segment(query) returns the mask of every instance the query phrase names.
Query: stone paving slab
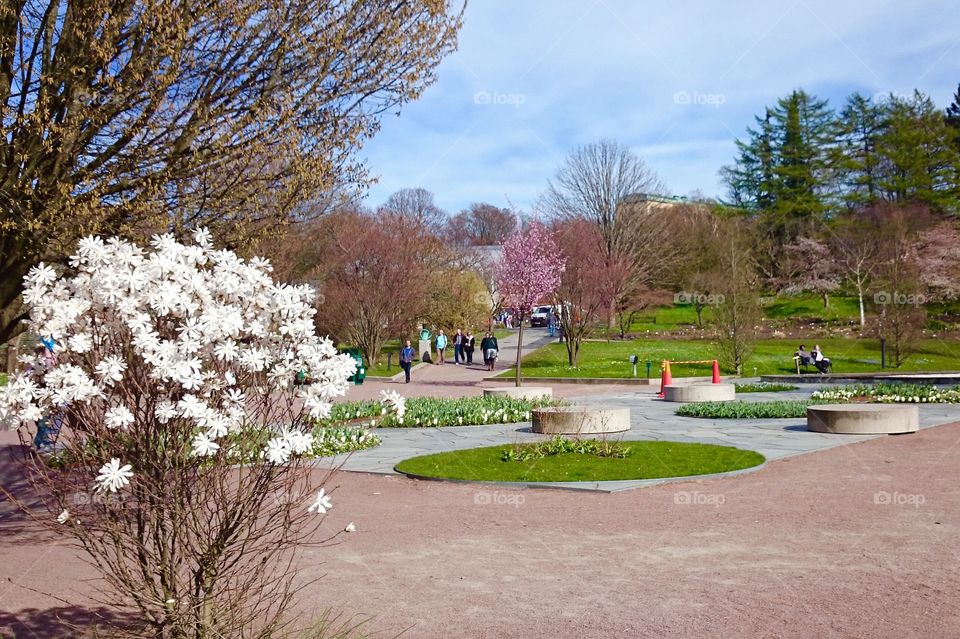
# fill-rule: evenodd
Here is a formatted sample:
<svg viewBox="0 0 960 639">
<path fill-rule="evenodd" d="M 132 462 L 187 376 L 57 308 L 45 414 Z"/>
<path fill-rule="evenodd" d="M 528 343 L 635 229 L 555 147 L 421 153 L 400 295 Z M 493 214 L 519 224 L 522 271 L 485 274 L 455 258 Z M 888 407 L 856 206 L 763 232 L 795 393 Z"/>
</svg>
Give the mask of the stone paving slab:
<svg viewBox="0 0 960 639">
<path fill-rule="evenodd" d="M 679 417 L 674 414 L 678 404 L 657 399 L 653 390 L 625 391 L 599 395 L 593 394 L 570 398 L 574 403 L 629 407 L 631 411 L 631 430 L 614 436 L 628 440 L 656 440 L 725 445 L 757 451 L 772 460 L 818 451 L 889 435 L 845 435 L 807 432 L 805 419 L 732 420 Z M 534 442 L 544 437 L 530 432 L 530 422 L 526 423 L 417 429 L 380 429 L 376 431 L 383 443 L 379 447 L 323 460 L 348 471 L 396 474 L 394 466 L 402 460 L 419 455 L 511 443 Z M 672 479 L 663 479 L 608 482 L 533 483 L 512 485 L 551 486 L 591 490 L 616 491 L 663 483 Z M 960 421 L 960 405 L 940 404 L 920 404 L 920 429 Z M 806 398 L 813 389 L 775 393 L 741 394 L 738 399 L 757 401 Z"/>
</svg>

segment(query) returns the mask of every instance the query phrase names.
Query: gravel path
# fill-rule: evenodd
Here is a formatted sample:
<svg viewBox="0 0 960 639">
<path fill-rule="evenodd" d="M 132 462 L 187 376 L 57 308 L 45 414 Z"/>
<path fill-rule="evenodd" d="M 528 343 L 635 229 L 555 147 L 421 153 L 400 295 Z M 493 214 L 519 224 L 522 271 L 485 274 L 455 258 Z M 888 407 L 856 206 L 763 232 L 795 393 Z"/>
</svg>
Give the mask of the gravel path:
<svg viewBox="0 0 960 639">
<path fill-rule="evenodd" d="M 375 616 L 370 627 L 415 638 L 477 637 L 918 637 L 960 637 L 960 484 L 960 423 L 904 436 L 886 437 L 775 461 L 756 473 L 715 480 L 690 481 L 610 494 L 425 482 L 383 475 L 339 473 L 327 532 L 356 521 L 357 533 L 342 535 L 337 546 L 307 552 L 299 565 L 303 579 L 324 576 L 309 592 L 306 610 L 332 608 Z M 60 637 L 49 626 L 57 613 L 81 619 L 84 612 L 26 589 L 33 588 L 82 603 L 91 571 L 72 553 L 29 530 L 18 516 L 0 516 L 0 629 L 13 628 L 17 636 Z"/>
</svg>

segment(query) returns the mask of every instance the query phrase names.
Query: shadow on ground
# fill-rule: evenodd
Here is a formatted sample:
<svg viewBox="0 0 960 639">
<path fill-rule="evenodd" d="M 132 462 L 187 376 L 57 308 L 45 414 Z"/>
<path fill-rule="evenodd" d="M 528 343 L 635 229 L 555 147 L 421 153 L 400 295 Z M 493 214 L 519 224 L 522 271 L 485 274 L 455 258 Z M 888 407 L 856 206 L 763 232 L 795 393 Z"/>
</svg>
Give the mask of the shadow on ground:
<svg viewBox="0 0 960 639">
<path fill-rule="evenodd" d="M 14 612 L 0 612 L 0 637 L 7 637 L 39 639 L 63 639 L 81 637 L 109 636 L 111 630 L 133 628 L 139 620 L 136 614 L 116 612 L 105 607 L 85 607 L 64 605 L 47 609 L 29 608 Z M 105 633 L 98 636 L 98 632 Z"/>
<path fill-rule="evenodd" d="M 27 469 L 23 459 L 24 450 L 18 443 L 9 445 L 0 445 L 0 536 L 4 541 L 13 542 L 28 536 L 33 540 L 40 538 L 53 538 L 52 533 L 37 523 L 34 519 L 50 516 L 43 503 L 37 496 L 26 474 Z"/>
</svg>

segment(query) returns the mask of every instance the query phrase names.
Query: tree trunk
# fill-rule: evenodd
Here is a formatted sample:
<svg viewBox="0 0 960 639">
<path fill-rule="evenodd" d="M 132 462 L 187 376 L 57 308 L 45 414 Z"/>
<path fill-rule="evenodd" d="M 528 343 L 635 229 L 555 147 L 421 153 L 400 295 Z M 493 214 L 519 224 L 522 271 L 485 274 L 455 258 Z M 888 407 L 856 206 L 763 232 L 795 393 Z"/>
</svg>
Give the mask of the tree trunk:
<svg viewBox="0 0 960 639">
<path fill-rule="evenodd" d="M 517 351 L 516 359 L 515 382 L 516 387 L 521 387 L 521 365 L 522 351 L 523 325 L 522 317 L 519 324 L 519 329 Z"/>
<path fill-rule="evenodd" d="M 6 246 L 5 249 L 11 251 L 0 267 L 0 343 L 6 343 L 27 329 L 21 321 L 27 317 L 27 309 L 23 306 L 21 296 L 23 278 L 30 269 L 30 259 L 16 251 L 14 247 Z"/>
<path fill-rule="evenodd" d="M 862 287 L 858 287 L 858 294 L 859 310 L 860 324 L 861 328 L 865 328 L 865 317 L 864 300 Z"/>
<path fill-rule="evenodd" d="M 822 295 L 823 305 L 824 309 L 829 309 L 829 293 L 823 291 Z"/>
</svg>

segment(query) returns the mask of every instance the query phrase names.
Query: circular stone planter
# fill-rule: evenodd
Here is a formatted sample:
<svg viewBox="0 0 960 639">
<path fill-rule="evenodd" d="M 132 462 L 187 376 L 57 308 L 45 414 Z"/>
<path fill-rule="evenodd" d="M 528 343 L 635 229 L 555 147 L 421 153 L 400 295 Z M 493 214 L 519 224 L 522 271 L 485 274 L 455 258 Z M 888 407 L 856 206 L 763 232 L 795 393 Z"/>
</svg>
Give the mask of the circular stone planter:
<svg viewBox="0 0 960 639">
<path fill-rule="evenodd" d="M 555 435 L 586 435 L 622 432 L 630 429 L 630 412 L 628 407 L 559 406 L 536 409 L 532 410 L 532 432 Z"/>
<path fill-rule="evenodd" d="M 695 402 L 720 401 L 733 401 L 735 397 L 735 384 L 702 384 L 670 385 L 664 386 L 664 401 L 688 403 Z"/>
<path fill-rule="evenodd" d="M 541 398 L 553 398 L 552 387 L 540 386 L 522 386 L 520 387 L 483 388 L 483 394 L 485 397 L 490 396 L 504 396 L 516 399 L 524 399 L 531 400 Z"/>
<path fill-rule="evenodd" d="M 813 432 L 847 434 L 895 434 L 916 432 L 919 427 L 919 411 L 917 405 L 853 404 L 828 404 L 807 407 L 807 429 Z"/>
</svg>

